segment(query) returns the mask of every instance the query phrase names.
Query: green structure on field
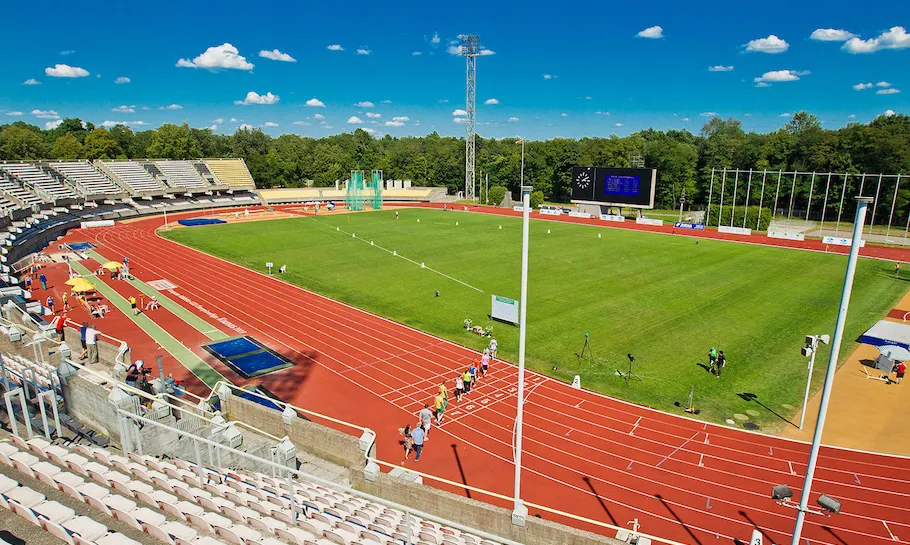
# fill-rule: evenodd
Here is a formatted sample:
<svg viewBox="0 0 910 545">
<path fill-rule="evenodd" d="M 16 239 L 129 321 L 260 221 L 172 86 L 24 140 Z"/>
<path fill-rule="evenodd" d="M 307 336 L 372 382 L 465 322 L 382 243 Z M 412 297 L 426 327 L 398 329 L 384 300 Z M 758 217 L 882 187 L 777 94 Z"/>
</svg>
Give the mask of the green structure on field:
<svg viewBox="0 0 910 545">
<path fill-rule="evenodd" d="M 348 210 L 360 211 L 364 209 L 365 200 L 364 189 L 363 171 L 351 171 L 351 177 L 347 185 L 345 196 L 345 205 Z"/>
<path fill-rule="evenodd" d="M 371 186 L 372 190 L 373 210 L 379 210 L 382 208 L 382 198 L 383 178 L 383 174 L 382 170 L 372 170 L 372 182 Z"/>
</svg>

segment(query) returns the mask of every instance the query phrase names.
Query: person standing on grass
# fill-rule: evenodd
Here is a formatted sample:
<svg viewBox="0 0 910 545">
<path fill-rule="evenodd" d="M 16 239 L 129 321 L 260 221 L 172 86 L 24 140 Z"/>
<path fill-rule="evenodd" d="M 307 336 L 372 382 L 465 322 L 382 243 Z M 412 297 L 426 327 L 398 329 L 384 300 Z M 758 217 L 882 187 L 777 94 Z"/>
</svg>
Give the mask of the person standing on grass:
<svg viewBox="0 0 910 545">
<path fill-rule="evenodd" d="M 485 377 L 487 371 L 489 367 L 490 359 L 490 355 L 485 353 L 481 356 L 481 364 L 480 369 L 481 377 Z"/>
<path fill-rule="evenodd" d="M 413 450 L 414 442 L 412 437 L 410 425 L 408 425 L 402 429 L 403 441 L 404 453 L 405 451 L 404 459 L 407 460 L 411 451 Z"/>
<path fill-rule="evenodd" d="M 709 371 L 714 374 L 718 355 L 716 347 L 712 346 L 708 353 L 709 365 Z"/>
<path fill-rule="evenodd" d="M 905 374 L 907 366 L 905 362 L 899 362 L 896 366 L 896 384 L 900 384 Z"/>
<path fill-rule="evenodd" d="M 472 382 L 472 374 L 470 373 L 470 369 L 466 369 L 463 375 L 464 389 L 464 394 L 467 395 L 470 393 Z"/>
<path fill-rule="evenodd" d="M 901 267 L 901 262 L 897 262 L 895 265 L 895 274 L 896 278 L 899 278 L 900 277 Z"/>
<path fill-rule="evenodd" d="M 98 363 L 98 353 L 97 342 L 98 332 L 94 324 L 93 324 L 86 329 L 86 349 L 88 361 L 90 363 Z"/>
<path fill-rule="evenodd" d="M 428 441 L 428 434 L 430 430 L 433 414 L 430 410 L 428 404 L 425 404 L 423 409 L 420 410 L 418 414 L 420 419 L 420 426 L 423 430 L 425 436 Z"/>
<path fill-rule="evenodd" d="M 85 359 L 87 350 L 86 339 L 86 334 L 88 327 L 87 322 L 83 321 L 80 330 L 80 334 L 82 351 L 80 355 L 80 360 Z"/>
<path fill-rule="evenodd" d="M 461 373 L 456 374 L 455 387 L 455 393 L 456 399 L 459 403 L 461 400 L 461 398 L 464 393 L 464 381 Z"/>
<path fill-rule="evenodd" d="M 426 439 L 426 434 L 422 428 L 419 426 L 411 431 L 411 438 L 413 442 L 413 449 L 416 453 L 415 458 L 415 462 L 419 461 L 421 455 L 424 442 L 427 438 Z"/>
<path fill-rule="evenodd" d="M 498 341 L 495 338 L 491 338 L 489 345 L 491 357 L 495 359 L 497 356 Z"/>
<path fill-rule="evenodd" d="M 136 298 L 134 296 L 130 296 L 129 301 L 132 311 L 133 315 L 138 315 L 139 311 L 138 312 L 137 302 Z"/>
<path fill-rule="evenodd" d="M 43 290 L 47 290 L 47 278 L 43 272 L 39 277 L 39 281 L 41 282 L 42 288 Z"/>
<path fill-rule="evenodd" d="M 720 378 L 723 369 L 726 363 L 726 359 L 723 351 L 720 351 L 717 357 L 716 362 L 716 378 Z"/>
<path fill-rule="evenodd" d="M 395 219 L 398 220 L 399 218 L 399 213 L 396 209 L 395 214 Z"/>
</svg>

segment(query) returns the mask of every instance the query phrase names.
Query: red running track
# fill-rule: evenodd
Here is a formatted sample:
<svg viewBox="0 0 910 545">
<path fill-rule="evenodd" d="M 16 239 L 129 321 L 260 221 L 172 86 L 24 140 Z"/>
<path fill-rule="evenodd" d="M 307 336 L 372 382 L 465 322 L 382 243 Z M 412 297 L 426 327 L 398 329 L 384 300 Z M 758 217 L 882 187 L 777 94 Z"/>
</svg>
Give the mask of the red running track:
<svg viewBox="0 0 910 545">
<path fill-rule="evenodd" d="M 686 419 L 571 387 L 545 376 L 528 373 L 522 491 L 524 500 L 621 526 L 637 517 L 644 532 L 692 544 L 723 543 L 747 539 L 754 527 L 762 530 L 769 542 L 788 543 L 795 512 L 770 500 L 771 486 L 786 483 L 799 495 L 808 449 L 806 444 Z M 178 286 L 173 292 L 232 322 L 274 349 L 298 361 L 297 367 L 256 379 L 287 402 L 377 430 L 379 458 L 394 463 L 400 459 L 397 429 L 415 421 L 417 410 L 431 400 L 442 378 L 452 383 L 456 371 L 478 356 L 474 351 L 158 237 L 155 232 L 162 219 L 151 218 L 112 227 L 73 232 L 66 239 L 92 240 L 107 257 L 130 256 L 131 271 L 144 281 L 166 278 Z M 910 543 L 910 459 L 827 447 L 821 451 L 812 501 L 822 491 L 843 501 L 843 513 L 832 518 L 809 516 L 803 534 L 810 544 L 850 545 Z M 420 462 L 407 464 L 426 473 L 511 496 L 512 488 L 512 446 L 516 369 L 499 360 L 467 400 L 450 407 L 443 428 L 433 430 Z M 184 323 L 168 312 L 149 315 L 168 331 L 179 331 Z M 213 321 L 190 304 L 189 310 Z M 470 495 L 465 489 L 449 490 Z"/>
</svg>

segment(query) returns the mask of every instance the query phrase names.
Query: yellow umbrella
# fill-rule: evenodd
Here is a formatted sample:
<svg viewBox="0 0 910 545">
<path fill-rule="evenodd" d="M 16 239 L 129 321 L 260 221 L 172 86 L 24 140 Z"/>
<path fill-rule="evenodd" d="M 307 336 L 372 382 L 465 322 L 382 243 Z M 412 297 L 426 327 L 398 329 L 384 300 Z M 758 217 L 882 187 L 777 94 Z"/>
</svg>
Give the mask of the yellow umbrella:
<svg viewBox="0 0 910 545">
<path fill-rule="evenodd" d="M 111 271 L 122 268 L 123 264 L 119 262 L 114 261 L 110 261 L 106 263 L 101 266 L 106 269 Z"/>
<path fill-rule="evenodd" d="M 79 284 L 83 282 L 87 282 L 84 278 L 80 277 L 75 277 L 65 282 L 66 285 L 74 286 Z"/>
<path fill-rule="evenodd" d="M 71 291 L 77 293 L 95 291 L 95 286 L 85 280 L 84 282 L 77 285 L 73 286 Z"/>
</svg>

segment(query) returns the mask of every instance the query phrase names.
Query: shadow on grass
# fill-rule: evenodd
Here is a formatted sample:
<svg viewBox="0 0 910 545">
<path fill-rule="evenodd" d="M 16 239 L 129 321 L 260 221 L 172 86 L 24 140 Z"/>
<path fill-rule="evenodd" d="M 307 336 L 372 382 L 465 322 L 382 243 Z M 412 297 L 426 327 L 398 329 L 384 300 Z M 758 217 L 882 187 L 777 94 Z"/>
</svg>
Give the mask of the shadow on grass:
<svg viewBox="0 0 910 545">
<path fill-rule="evenodd" d="M 758 395 L 752 393 L 744 392 L 744 393 L 735 394 L 742 399 L 748 402 L 753 402 L 757 404 L 784 422 L 794 427 L 798 427 L 798 425 L 789 420 L 785 417 L 764 404 L 758 400 Z"/>
<path fill-rule="evenodd" d="M 698 363 L 700 364 L 696 364 L 700 367 L 706 372 L 710 374 L 713 374 L 709 366 L 709 365 L 701 363 Z"/>
</svg>

